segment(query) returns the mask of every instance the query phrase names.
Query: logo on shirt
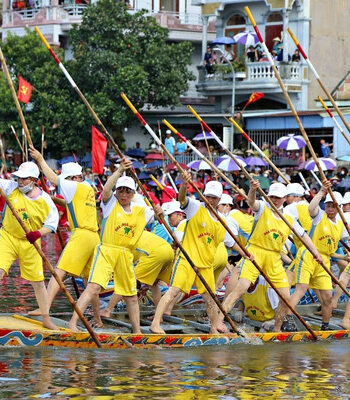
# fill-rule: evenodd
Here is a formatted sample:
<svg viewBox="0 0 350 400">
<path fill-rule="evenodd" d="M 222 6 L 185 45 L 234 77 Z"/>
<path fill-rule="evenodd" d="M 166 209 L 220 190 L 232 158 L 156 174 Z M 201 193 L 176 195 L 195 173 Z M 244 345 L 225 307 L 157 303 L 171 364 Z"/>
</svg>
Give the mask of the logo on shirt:
<svg viewBox="0 0 350 400">
<path fill-rule="evenodd" d="M 215 239 L 214 235 L 208 232 L 205 232 L 200 234 L 196 237 L 199 239 L 205 237 L 206 237 L 206 244 L 210 245 L 212 241 L 213 240 Z"/>
<path fill-rule="evenodd" d="M 130 225 L 127 223 L 123 223 L 115 227 L 115 232 L 117 232 L 122 235 L 122 236 L 126 236 L 130 238 L 133 238 L 135 234 L 134 229 L 135 225 Z M 122 230 L 123 231 L 119 232 L 118 231 Z"/>
<path fill-rule="evenodd" d="M 279 236 L 280 235 L 276 233 L 272 233 L 274 234 L 272 235 L 274 240 L 276 240 Z"/>
</svg>

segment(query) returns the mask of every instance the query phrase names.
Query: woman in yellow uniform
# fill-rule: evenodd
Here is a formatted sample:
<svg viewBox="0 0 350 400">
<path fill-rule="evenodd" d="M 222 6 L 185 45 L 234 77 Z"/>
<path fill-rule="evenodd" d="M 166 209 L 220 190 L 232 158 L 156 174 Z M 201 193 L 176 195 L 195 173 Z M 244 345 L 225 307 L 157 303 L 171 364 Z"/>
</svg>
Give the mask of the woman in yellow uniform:
<svg viewBox="0 0 350 400">
<path fill-rule="evenodd" d="M 63 165 L 61 175 L 57 176 L 55 172 L 48 166 L 41 154 L 34 147 L 30 147 L 30 153 L 33 159 L 39 164 L 49 181 L 57 186 L 57 190 L 65 199 L 70 230 L 72 232 L 70 238 L 61 255 L 57 265 L 56 272 L 62 281 L 67 273 L 74 276 L 88 277 L 94 251 L 95 247 L 99 242 L 97 213 L 94 189 L 86 182 L 84 182 L 82 174 L 82 167 L 77 163 L 71 162 Z M 48 285 L 49 307 L 52 303 L 59 290 L 59 286 L 52 276 Z M 35 310 L 29 313 L 31 315 L 38 315 L 41 311 Z"/>
<path fill-rule="evenodd" d="M 26 162 L 20 165 L 19 170 L 12 174 L 17 177 L 18 182 L 0 179 L 0 185 L 24 223 L 30 232 L 25 235 L 25 233 L 12 213 L 7 207 L 4 208 L 2 227 L 0 231 L 0 280 L 8 273 L 11 266 L 16 259 L 19 259 L 21 276 L 24 279 L 30 281 L 34 289 L 40 312 L 43 318 L 43 324 L 46 328 L 53 329 L 58 329 L 50 320 L 49 315 L 49 308 L 46 288 L 44 282 L 44 277 L 42 261 L 41 257 L 32 244 L 48 233 L 55 232 L 58 224 L 58 212 L 56 207 L 49 196 L 38 188 L 35 184 L 39 176 L 39 170 L 35 163 L 31 162 Z"/>
</svg>

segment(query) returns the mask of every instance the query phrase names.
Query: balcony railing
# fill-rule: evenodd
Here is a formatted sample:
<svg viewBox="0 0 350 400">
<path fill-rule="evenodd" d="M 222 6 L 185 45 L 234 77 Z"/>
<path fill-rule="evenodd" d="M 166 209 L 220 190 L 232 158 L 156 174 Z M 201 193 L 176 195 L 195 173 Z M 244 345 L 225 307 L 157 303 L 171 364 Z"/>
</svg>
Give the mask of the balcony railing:
<svg viewBox="0 0 350 400">
<path fill-rule="evenodd" d="M 272 68 L 268 62 L 256 62 L 252 63 L 247 63 L 247 80 L 276 80 L 275 76 Z M 301 70 L 300 63 L 284 63 L 276 62 L 276 66 L 280 73 L 282 78 L 292 80 L 301 81 Z"/>
</svg>

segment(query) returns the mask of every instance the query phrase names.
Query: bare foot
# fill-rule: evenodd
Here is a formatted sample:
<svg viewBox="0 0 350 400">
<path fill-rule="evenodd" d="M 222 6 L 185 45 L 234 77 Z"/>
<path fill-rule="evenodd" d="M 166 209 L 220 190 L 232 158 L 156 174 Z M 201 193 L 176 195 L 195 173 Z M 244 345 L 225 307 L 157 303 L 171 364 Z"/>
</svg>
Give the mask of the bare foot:
<svg viewBox="0 0 350 400">
<path fill-rule="evenodd" d="M 151 332 L 151 333 L 158 334 L 165 334 L 165 332 L 159 325 L 157 326 L 152 326 L 152 324 L 149 328 Z"/>
<path fill-rule="evenodd" d="M 225 323 L 223 321 L 219 321 L 217 325 L 217 331 L 220 333 L 229 333 L 229 330 Z"/>
<path fill-rule="evenodd" d="M 141 335 L 142 334 L 141 330 L 136 330 L 138 331 L 134 331 L 133 334 L 136 334 Z"/>
<path fill-rule="evenodd" d="M 59 327 L 55 325 L 55 324 L 51 322 L 50 318 L 43 318 L 43 327 L 44 327 L 51 330 L 59 330 Z"/>
<path fill-rule="evenodd" d="M 350 325 L 349 321 L 346 321 L 342 320 L 340 324 L 344 329 L 349 330 L 350 330 Z"/>
<path fill-rule="evenodd" d="M 28 315 L 33 316 L 41 316 L 41 312 L 39 308 L 36 309 L 28 312 Z"/>
<path fill-rule="evenodd" d="M 216 329 L 212 327 L 211 326 L 209 333 L 212 334 L 219 334 L 219 331 Z"/>
<path fill-rule="evenodd" d="M 106 308 L 100 311 L 100 313 L 101 317 L 110 318 L 111 316 L 111 310 L 110 310 L 107 308 Z"/>
</svg>

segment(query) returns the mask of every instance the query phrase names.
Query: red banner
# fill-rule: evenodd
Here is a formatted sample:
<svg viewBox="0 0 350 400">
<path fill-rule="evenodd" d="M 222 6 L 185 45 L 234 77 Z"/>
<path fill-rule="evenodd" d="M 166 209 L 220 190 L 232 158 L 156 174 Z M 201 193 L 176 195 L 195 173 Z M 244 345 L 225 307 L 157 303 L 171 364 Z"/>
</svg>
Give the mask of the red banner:
<svg viewBox="0 0 350 400">
<path fill-rule="evenodd" d="M 103 135 L 96 127 L 92 126 L 92 172 L 101 175 L 104 171 L 104 166 L 106 154 L 107 146 L 108 143 L 106 138 Z"/>
<path fill-rule="evenodd" d="M 19 76 L 19 85 L 18 92 L 17 96 L 19 101 L 21 101 L 26 104 L 30 101 L 32 91 L 33 87 L 30 83 L 26 81 L 23 77 Z"/>
<path fill-rule="evenodd" d="M 264 93 L 258 92 L 253 92 L 247 102 L 244 107 L 245 108 L 250 104 L 257 101 L 263 97 L 264 97 Z"/>
</svg>

